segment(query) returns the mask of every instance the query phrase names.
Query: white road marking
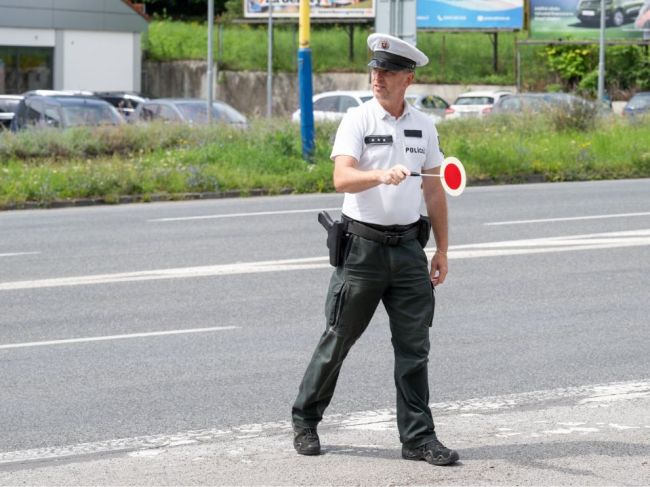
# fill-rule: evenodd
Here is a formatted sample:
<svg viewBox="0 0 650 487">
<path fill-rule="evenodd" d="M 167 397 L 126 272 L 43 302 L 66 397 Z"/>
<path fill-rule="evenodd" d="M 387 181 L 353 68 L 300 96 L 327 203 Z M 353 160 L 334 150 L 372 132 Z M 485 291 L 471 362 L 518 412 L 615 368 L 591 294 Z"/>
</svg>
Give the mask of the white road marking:
<svg viewBox="0 0 650 487">
<path fill-rule="evenodd" d="M 490 226 L 523 224 L 568 221 L 590 220 L 595 219 L 620 218 L 643 216 L 650 216 L 650 212 L 637 212 L 633 213 L 609 214 L 584 216 L 551 218 L 543 219 L 520 220 L 493 222 L 484 223 L 484 225 Z"/>
<path fill-rule="evenodd" d="M 340 211 L 340 207 L 335 208 L 320 208 L 312 209 L 290 210 L 267 211 L 263 212 L 236 213 L 232 214 L 223 214 L 205 215 L 181 217 L 173 217 L 152 219 L 146 220 L 149 222 L 169 222 L 180 221 L 203 220 L 209 219 L 238 218 L 256 216 L 264 216 L 288 214 L 309 213 L 317 213 L 321 211 Z"/>
<path fill-rule="evenodd" d="M 231 442 L 239 437 L 254 438 L 269 434 L 290 435 L 291 427 L 290 421 L 283 421 L 244 425 L 229 429 L 210 429 L 186 431 L 171 435 L 152 435 L 62 446 L 48 447 L 18 451 L 0 453 L 0 465 L 14 464 L 35 461 L 53 460 L 99 454 L 140 451 L 219 441 Z M 643 391 L 650 392 L 650 378 L 645 380 L 622 382 L 545 390 L 430 404 L 435 416 L 447 414 L 460 415 L 468 411 L 485 414 L 525 407 L 535 406 L 542 408 L 545 402 L 574 401 L 604 394 L 617 394 L 620 400 L 631 400 L 638 399 L 638 393 Z M 396 412 L 393 408 L 327 416 L 321 427 L 344 429 L 384 429 L 395 426 Z M 582 433 L 597 432 L 598 428 L 573 428 L 540 431 L 549 434 L 568 434 L 572 432 Z M 438 426 L 444 422 L 438 421 Z"/>
<path fill-rule="evenodd" d="M 129 282 L 204 277 L 272 272 L 308 270 L 329 268 L 328 257 L 312 257 L 307 258 L 215 265 L 108 274 L 80 276 L 34 280 L 0 282 L 0 291 L 4 291 Z M 585 250 L 592 250 L 650 245 L 650 229 L 632 231 L 600 233 L 546 238 L 492 242 L 454 246 L 450 247 L 448 257 L 452 259 L 464 259 Z M 429 259 L 434 249 L 426 249 Z"/>
<path fill-rule="evenodd" d="M 202 333 L 237 329 L 239 327 L 231 326 L 224 326 L 222 327 L 216 327 L 160 331 L 156 332 L 151 332 L 105 336 L 67 339 L 34 342 L 16 343 L 12 344 L 0 345 L 0 350 L 34 347 L 72 344 L 89 342 L 93 342 L 114 340 L 163 336 L 197 333 Z"/>
<path fill-rule="evenodd" d="M 36 255 L 42 253 L 40 252 L 37 251 L 33 252 L 22 252 L 4 253 L 0 253 L 0 257 L 11 257 L 29 255 Z"/>
</svg>

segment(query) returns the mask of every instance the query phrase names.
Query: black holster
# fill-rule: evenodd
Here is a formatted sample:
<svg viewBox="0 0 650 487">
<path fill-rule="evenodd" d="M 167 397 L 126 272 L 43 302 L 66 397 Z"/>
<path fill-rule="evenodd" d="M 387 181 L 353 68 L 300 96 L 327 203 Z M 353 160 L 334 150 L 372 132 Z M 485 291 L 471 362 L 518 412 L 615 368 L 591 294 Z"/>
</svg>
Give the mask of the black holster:
<svg viewBox="0 0 650 487">
<path fill-rule="evenodd" d="M 431 225 L 430 220 L 428 217 L 421 215 L 418 224 L 418 234 L 417 238 L 423 249 L 427 245 L 431 232 Z"/>
<path fill-rule="evenodd" d="M 318 222 L 324 227 L 327 232 L 327 246 L 329 250 L 329 259 L 332 266 L 337 267 L 343 263 L 345 255 L 345 251 L 348 239 L 348 235 L 346 231 L 346 223 L 342 221 L 334 221 L 326 211 L 323 211 L 318 214 Z"/>
</svg>

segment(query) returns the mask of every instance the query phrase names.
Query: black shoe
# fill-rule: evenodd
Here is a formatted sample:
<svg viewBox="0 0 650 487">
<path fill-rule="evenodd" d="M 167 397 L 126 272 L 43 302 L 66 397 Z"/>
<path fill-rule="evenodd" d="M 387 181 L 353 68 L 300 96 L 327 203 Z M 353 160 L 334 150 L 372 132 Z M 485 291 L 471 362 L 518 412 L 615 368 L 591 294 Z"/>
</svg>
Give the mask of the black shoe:
<svg viewBox="0 0 650 487">
<path fill-rule="evenodd" d="M 457 451 L 446 448 L 441 442 L 435 439 L 422 446 L 412 449 L 402 445 L 402 458 L 409 460 L 423 460 L 433 465 L 441 466 L 453 464 L 460 459 Z"/>
<path fill-rule="evenodd" d="M 319 438 L 316 427 L 308 427 L 306 428 L 294 426 L 294 447 L 299 454 L 304 455 L 320 455 L 321 449 Z"/>
</svg>

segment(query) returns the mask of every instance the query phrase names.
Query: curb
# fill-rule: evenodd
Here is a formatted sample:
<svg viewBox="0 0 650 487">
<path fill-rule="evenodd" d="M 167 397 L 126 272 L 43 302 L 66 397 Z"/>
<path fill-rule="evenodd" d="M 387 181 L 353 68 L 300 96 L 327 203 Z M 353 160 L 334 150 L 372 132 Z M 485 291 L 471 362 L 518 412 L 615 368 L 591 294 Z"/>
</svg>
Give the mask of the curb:
<svg viewBox="0 0 650 487">
<path fill-rule="evenodd" d="M 0 211 L 43 209 L 54 209 L 74 207 L 81 207 L 101 205 L 108 205 L 176 201 L 181 201 L 211 199 L 236 198 L 241 197 L 267 196 L 273 194 L 286 195 L 294 193 L 293 188 L 284 188 L 277 192 L 272 192 L 266 189 L 259 188 L 248 190 L 231 190 L 220 192 L 172 193 L 157 193 L 149 195 L 123 195 L 116 199 L 100 197 L 94 198 L 82 198 L 58 200 L 47 202 L 29 201 L 12 204 L 0 205 Z"/>
</svg>

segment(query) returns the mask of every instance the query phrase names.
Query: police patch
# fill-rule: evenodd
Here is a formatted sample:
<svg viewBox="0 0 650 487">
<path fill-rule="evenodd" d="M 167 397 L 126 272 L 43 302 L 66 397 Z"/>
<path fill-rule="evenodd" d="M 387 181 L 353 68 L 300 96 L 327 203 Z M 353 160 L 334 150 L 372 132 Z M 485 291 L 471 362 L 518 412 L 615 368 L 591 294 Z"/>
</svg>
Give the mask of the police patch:
<svg viewBox="0 0 650 487">
<path fill-rule="evenodd" d="M 418 138 L 422 138 L 422 131 L 420 130 L 406 130 L 405 128 L 404 133 L 405 137 L 411 137 Z"/>
</svg>

